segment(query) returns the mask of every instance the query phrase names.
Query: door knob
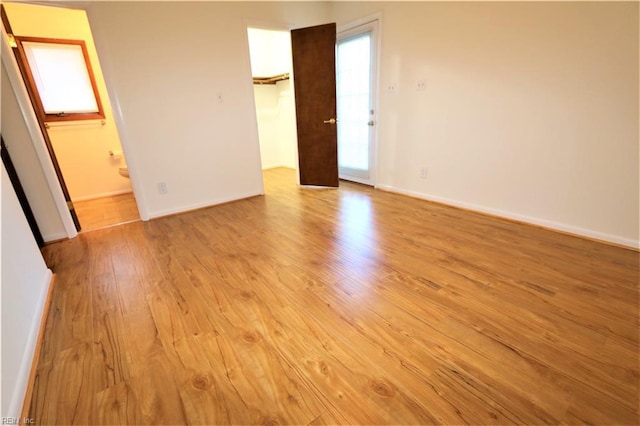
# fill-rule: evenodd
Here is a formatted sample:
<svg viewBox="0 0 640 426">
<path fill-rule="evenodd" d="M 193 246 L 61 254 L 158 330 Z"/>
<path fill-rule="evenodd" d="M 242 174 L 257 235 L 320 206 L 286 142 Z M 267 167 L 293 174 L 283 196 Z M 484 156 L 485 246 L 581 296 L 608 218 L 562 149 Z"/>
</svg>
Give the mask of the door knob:
<svg viewBox="0 0 640 426">
<path fill-rule="evenodd" d="M 336 124 L 337 122 L 338 121 L 334 118 L 332 118 L 328 120 L 324 120 L 324 123 L 327 124 Z"/>
</svg>

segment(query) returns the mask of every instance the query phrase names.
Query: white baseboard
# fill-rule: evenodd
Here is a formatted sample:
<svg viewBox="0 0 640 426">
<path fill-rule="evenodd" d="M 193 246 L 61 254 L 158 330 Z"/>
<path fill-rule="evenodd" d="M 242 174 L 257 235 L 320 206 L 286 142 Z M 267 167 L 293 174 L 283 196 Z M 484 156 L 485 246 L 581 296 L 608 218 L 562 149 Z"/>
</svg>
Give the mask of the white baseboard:
<svg viewBox="0 0 640 426">
<path fill-rule="evenodd" d="M 283 164 L 272 164 L 268 165 L 264 165 L 262 166 L 262 170 L 266 170 L 283 167 L 287 167 Z"/>
<path fill-rule="evenodd" d="M 464 202 L 443 197 L 426 194 L 420 192 L 398 188 L 390 185 L 377 185 L 376 188 L 383 190 L 443 204 L 470 210 L 538 226 L 552 230 L 587 238 L 615 244 L 631 248 L 636 250 L 640 249 L 640 241 L 574 226 L 510 212 L 470 203 Z"/>
<path fill-rule="evenodd" d="M 52 233 L 54 234 L 50 234 L 42 235 L 45 242 L 49 242 L 62 240 L 68 238 L 68 235 L 65 233 Z"/>
<path fill-rule="evenodd" d="M 253 192 L 235 196 L 216 199 L 194 204 L 182 206 L 170 209 L 151 212 L 148 219 L 153 219 L 176 214 L 185 213 L 203 208 L 211 207 L 222 204 L 262 195 L 264 194 L 260 192 Z"/>
<path fill-rule="evenodd" d="M 262 165 L 262 170 L 267 170 L 275 168 L 283 167 L 283 165 L 281 164 L 271 164 L 267 165 Z"/>
<path fill-rule="evenodd" d="M 276 164 L 274 165 L 270 165 L 262 166 L 262 170 L 267 170 L 277 168 L 285 168 L 289 169 L 296 170 L 296 167 L 294 166 L 289 165 L 285 164 Z"/>
<path fill-rule="evenodd" d="M 29 328 L 29 332 L 16 379 L 16 384 L 9 404 L 8 411 L 2 415 L 6 418 L 16 417 L 20 416 L 28 386 L 33 361 L 37 344 L 42 318 L 45 314 L 44 310 L 52 281 L 53 273 L 48 268 L 43 278 L 44 283 L 41 294 L 37 295 L 34 301 L 36 308 L 36 313 Z"/>
<path fill-rule="evenodd" d="M 72 199 L 73 202 L 86 201 L 112 196 L 120 195 L 134 192 L 131 190 L 133 189 L 124 189 L 126 190 L 121 190 L 97 194 L 87 195 L 89 196 L 77 197 Z"/>
</svg>

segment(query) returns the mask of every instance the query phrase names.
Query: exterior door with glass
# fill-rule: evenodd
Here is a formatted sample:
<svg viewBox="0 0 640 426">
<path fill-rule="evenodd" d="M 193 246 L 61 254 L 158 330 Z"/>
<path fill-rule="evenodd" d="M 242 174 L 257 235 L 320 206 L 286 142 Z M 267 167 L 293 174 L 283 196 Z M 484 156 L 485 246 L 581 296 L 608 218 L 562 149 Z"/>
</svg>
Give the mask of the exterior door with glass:
<svg viewBox="0 0 640 426">
<path fill-rule="evenodd" d="M 375 185 L 375 129 L 377 112 L 375 103 L 376 97 L 376 74 L 377 20 L 339 33 L 337 39 L 336 74 L 337 115 L 338 119 L 338 162 L 340 178 L 370 185 Z"/>
</svg>

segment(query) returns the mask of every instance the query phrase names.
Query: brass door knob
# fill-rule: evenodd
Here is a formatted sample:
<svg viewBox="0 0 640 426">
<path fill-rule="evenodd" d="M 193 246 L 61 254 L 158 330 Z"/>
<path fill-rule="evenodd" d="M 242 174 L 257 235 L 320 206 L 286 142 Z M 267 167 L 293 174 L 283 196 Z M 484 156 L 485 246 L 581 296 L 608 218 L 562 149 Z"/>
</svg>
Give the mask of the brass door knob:
<svg viewBox="0 0 640 426">
<path fill-rule="evenodd" d="M 336 124 L 337 122 L 338 121 L 334 118 L 332 118 L 328 120 L 324 120 L 324 123 L 327 124 Z"/>
</svg>

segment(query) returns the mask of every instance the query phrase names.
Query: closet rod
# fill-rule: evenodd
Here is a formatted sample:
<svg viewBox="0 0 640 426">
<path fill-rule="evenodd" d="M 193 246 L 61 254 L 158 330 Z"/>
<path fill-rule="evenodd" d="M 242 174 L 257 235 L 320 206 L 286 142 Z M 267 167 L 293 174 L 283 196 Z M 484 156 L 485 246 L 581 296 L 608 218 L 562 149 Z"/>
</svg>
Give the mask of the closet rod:
<svg viewBox="0 0 640 426">
<path fill-rule="evenodd" d="M 282 74 L 277 75 L 270 77 L 253 77 L 253 83 L 262 85 L 263 84 L 276 84 L 276 82 L 286 80 L 290 78 L 290 77 L 289 73 L 284 73 Z"/>
</svg>

